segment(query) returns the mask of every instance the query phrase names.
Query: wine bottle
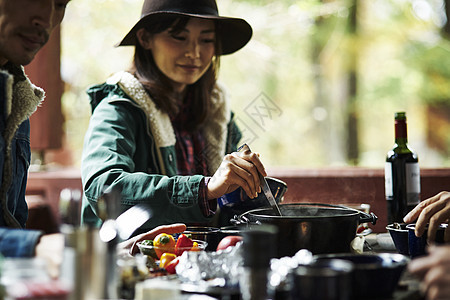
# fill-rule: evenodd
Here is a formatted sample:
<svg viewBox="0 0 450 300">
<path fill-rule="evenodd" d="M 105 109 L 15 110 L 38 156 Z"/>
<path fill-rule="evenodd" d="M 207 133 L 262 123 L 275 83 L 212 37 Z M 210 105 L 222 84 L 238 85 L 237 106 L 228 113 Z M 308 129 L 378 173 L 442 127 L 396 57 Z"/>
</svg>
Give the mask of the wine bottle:
<svg viewBox="0 0 450 300">
<path fill-rule="evenodd" d="M 403 222 L 403 217 L 420 202 L 420 171 L 417 154 L 408 146 L 407 137 L 407 125 L 405 112 L 397 112 L 395 115 L 395 145 L 387 154 L 385 166 L 385 194 L 387 202 L 388 224 Z"/>
</svg>

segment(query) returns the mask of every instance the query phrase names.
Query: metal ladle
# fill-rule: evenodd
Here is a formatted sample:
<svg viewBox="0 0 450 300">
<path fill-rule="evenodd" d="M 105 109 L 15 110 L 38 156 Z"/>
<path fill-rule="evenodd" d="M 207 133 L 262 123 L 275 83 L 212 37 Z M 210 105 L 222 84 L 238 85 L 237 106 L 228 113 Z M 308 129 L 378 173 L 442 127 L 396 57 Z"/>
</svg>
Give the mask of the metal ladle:
<svg viewBox="0 0 450 300">
<path fill-rule="evenodd" d="M 260 185 L 265 196 L 276 215 L 281 216 L 282 216 L 281 210 L 279 208 L 274 197 L 266 180 L 262 174 L 258 171 L 258 173 L 260 181 Z M 244 144 L 238 148 L 238 152 L 247 150 L 251 152 L 250 147 L 246 144 Z"/>
</svg>

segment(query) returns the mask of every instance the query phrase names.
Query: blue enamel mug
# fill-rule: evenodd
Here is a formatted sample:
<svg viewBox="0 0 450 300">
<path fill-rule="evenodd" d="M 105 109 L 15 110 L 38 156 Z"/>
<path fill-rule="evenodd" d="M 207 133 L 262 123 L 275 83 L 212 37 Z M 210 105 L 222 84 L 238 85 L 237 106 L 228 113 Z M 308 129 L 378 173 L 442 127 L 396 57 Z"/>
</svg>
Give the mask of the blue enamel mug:
<svg viewBox="0 0 450 300">
<path fill-rule="evenodd" d="M 408 229 L 408 238 L 409 254 L 411 258 L 422 256 L 427 254 L 426 249 L 428 245 L 427 240 L 427 236 L 428 224 L 425 231 L 423 235 L 418 238 L 415 234 L 415 224 L 410 224 L 405 227 Z M 449 224 L 441 224 L 438 229 L 436 233 L 435 244 L 444 244 L 444 234 Z"/>
</svg>

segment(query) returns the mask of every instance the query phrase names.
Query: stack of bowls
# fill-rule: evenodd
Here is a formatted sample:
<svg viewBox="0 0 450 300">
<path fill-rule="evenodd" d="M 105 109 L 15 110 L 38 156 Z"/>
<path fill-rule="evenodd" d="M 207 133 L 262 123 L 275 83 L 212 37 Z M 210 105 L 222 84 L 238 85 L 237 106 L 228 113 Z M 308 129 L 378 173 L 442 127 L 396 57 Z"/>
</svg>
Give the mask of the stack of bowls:
<svg viewBox="0 0 450 300">
<path fill-rule="evenodd" d="M 408 255 L 412 258 L 425 255 L 426 254 L 427 240 L 427 226 L 424 234 L 420 237 L 415 236 L 415 224 L 393 223 L 394 224 L 389 224 L 386 228 L 390 234 L 397 250 L 401 254 Z M 444 244 L 444 233 L 449 224 L 441 224 L 436 233 L 435 244 Z"/>
<path fill-rule="evenodd" d="M 402 254 L 391 253 L 369 254 L 347 254 L 332 254 L 315 256 L 316 261 L 327 260 L 341 260 L 349 262 L 353 265 L 353 269 L 351 279 L 351 285 L 352 299 L 360 299 L 387 298 L 391 297 L 397 286 L 400 278 L 410 259 Z"/>
</svg>

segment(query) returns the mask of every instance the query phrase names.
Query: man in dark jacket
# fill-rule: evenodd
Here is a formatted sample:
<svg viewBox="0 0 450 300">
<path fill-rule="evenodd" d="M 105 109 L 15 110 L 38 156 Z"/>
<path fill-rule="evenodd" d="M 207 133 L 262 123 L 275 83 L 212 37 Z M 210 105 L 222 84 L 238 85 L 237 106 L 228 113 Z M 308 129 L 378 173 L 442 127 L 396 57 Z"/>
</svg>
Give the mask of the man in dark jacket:
<svg viewBox="0 0 450 300">
<path fill-rule="evenodd" d="M 37 52 L 46 44 L 53 29 L 61 23 L 69 0 L 0 0 L 0 144 L 0 253 L 6 256 L 32 256 L 39 241 L 42 233 L 38 231 L 28 230 L 23 230 L 28 216 L 28 209 L 25 199 L 28 167 L 30 163 L 30 125 L 29 118 L 44 98 L 44 91 L 31 83 L 24 73 L 23 66 L 29 64 L 34 58 Z"/>
<path fill-rule="evenodd" d="M 31 83 L 24 73 L 23 66 L 29 64 L 37 53 L 46 43 L 53 29 L 61 23 L 69 0 L 0 0 L 0 153 L 0 254 L 7 257 L 30 257 L 35 255 L 48 257 L 59 251 L 64 242 L 62 234 L 44 235 L 41 231 L 24 229 L 28 214 L 28 209 L 25 199 L 28 167 L 30 163 L 30 125 L 29 118 L 44 98 L 44 91 Z M 136 254 L 136 244 L 137 240 L 152 238 L 161 232 L 172 233 L 183 232 L 187 227 L 183 224 L 174 224 L 162 226 L 119 244 L 119 250 Z"/>
</svg>

